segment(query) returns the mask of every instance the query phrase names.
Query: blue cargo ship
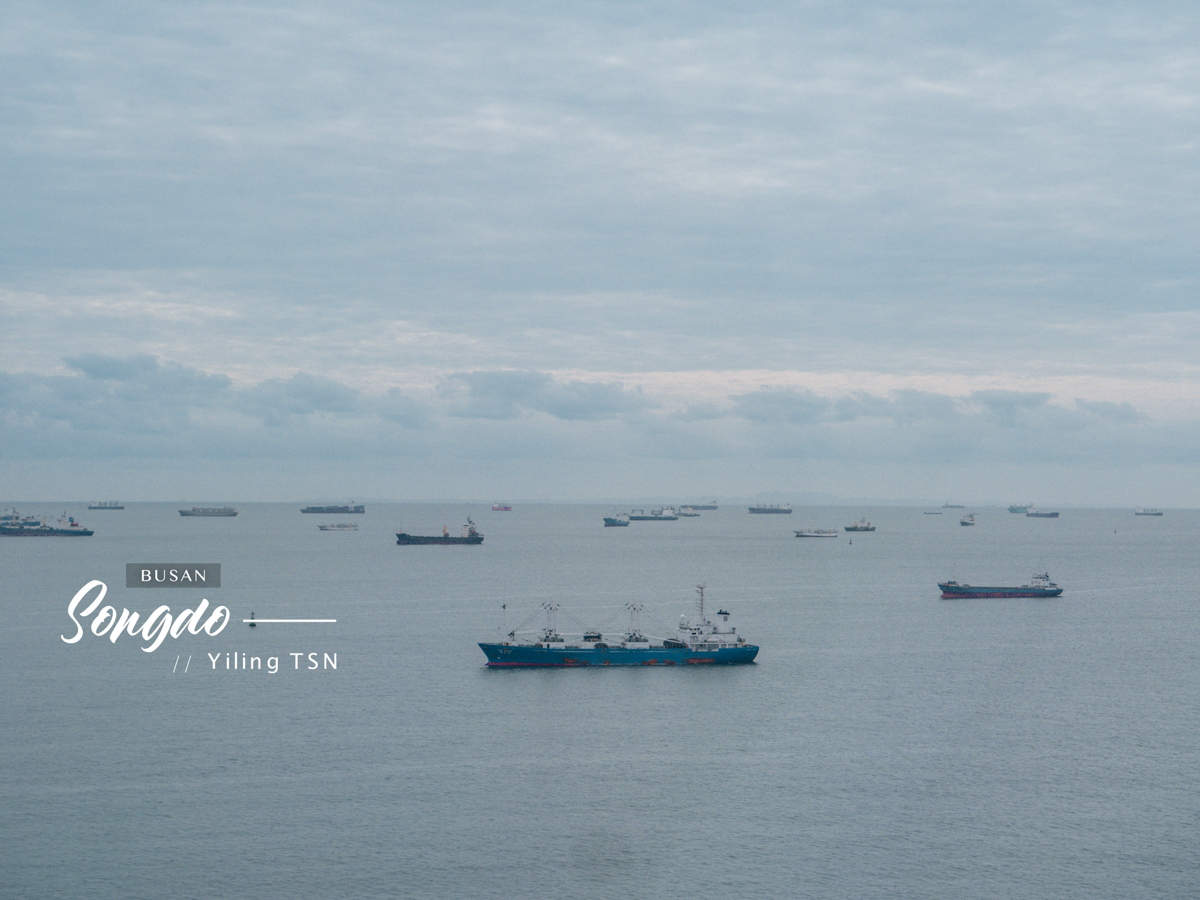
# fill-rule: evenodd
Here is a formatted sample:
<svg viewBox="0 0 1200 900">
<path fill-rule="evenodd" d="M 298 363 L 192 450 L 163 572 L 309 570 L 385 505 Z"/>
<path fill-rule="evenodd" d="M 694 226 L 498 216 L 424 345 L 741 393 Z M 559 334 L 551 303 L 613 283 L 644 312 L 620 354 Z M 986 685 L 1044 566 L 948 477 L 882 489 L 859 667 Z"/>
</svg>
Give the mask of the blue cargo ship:
<svg viewBox="0 0 1200 900">
<path fill-rule="evenodd" d="M 699 585 L 699 618 L 695 624 L 681 618 L 675 637 L 657 640 L 645 635 L 640 626 L 641 604 L 626 604 L 631 618 L 629 631 L 615 638 L 607 638 L 600 630 L 585 630 L 580 637 L 570 640 L 557 629 L 558 603 L 543 603 L 546 619 L 545 627 L 527 637 L 517 627 L 499 642 L 478 644 L 486 655 L 488 667 L 674 666 L 679 665 L 724 665 L 753 663 L 760 647 L 746 642 L 730 623 L 730 613 L 722 608 L 717 612 L 715 620 L 708 619 L 704 610 L 704 587 Z"/>
<path fill-rule="evenodd" d="M 954 580 L 938 584 L 944 599 L 995 598 L 1047 598 L 1060 596 L 1063 592 L 1062 588 L 1050 580 L 1048 573 L 1033 574 L 1030 584 L 1015 587 L 997 586 L 976 586 L 961 584 Z"/>
<path fill-rule="evenodd" d="M 11 513 L 0 516 L 0 536 L 92 536 L 94 532 L 86 528 L 64 513 L 56 525 L 49 524 L 45 518 L 40 519 L 30 516 L 21 516 L 14 508 Z"/>
</svg>

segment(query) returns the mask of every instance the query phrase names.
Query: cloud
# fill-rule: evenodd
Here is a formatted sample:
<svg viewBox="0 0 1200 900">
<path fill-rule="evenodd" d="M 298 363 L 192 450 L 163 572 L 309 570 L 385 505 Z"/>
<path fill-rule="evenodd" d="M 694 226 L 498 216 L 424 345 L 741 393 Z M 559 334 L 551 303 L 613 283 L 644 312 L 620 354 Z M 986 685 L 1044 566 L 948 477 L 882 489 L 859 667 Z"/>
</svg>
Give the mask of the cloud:
<svg viewBox="0 0 1200 900">
<path fill-rule="evenodd" d="M 627 390 L 619 383 L 592 383 L 575 380 L 560 384 L 544 373 L 504 371 L 478 371 L 455 374 L 444 381 L 440 388 L 441 395 L 449 401 L 448 415 L 466 418 L 513 419 L 533 413 L 542 413 L 557 419 L 572 421 L 604 421 L 645 409 L 651 405 L 637 390 Z"/>
<path fill-rule="evenodd" d="M 259 383 L 241 395 L 241 407 L 270 425 L 281 425 L 292 417 L 325 414 L 345 417 L 358 413 L 362 410 L 360 392 L 327 377 L 300 372 L 287 379 L 272 379 Z"/>
<path fill-rule="evenodd" d="M 1135 424 L 1149 421 L 1147 416 L 1137 410 L 1129 402 L 1117 403 L 1105 401 L 1092 401 L 1076 398 L 1075 403 L 1078 408 L 1113 423 L 1126 424 Z"/>
</svg>

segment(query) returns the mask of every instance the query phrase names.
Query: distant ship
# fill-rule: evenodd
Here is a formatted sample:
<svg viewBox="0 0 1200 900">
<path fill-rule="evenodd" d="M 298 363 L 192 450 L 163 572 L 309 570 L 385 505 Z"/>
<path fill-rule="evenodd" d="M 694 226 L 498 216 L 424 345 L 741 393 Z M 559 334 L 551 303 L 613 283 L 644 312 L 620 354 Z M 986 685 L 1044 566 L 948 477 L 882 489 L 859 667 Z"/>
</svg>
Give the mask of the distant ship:
<svg viewBox="0 0 1200 900">
<path fill-rule="evenodd" d="M 748 507 L 751 514 L 791 514 L 792 510 L 789 504 L 780 505 L 778 504 L 766 504 Z"/>
<path fill-rule="evenodd" d="M 709 504 L 690 504 L 690 506 L 693 510 L 704 511 L 714 511 L 718 509 L 718 505 L 716 501 Z"/>
<path fill-rule="evenodd" d="M 1049 579 L 1048 573 L 1033 575 L 1029 584 L 1017 587 L 975 586 L 961 584 L 953 580 L 938 584 L 944 599 L 980 598 L 1031 598 L 1056 597 L 1062 594 L 1063 590 Z"/>
<path fill-rule="evenodd" d="M 365 514 L 365 506 L 361 504 L 352 506 L 353 502 L 349 505 L 331 506 L 312 506 L 304 508 L 300 511 L 304 513 L 329 514 Z"/>
<path fill-rule="evenodd" d="M 1024 513 L 1033 508 L 1031 503 L 1024 505 L 1011 505 L 1007 508 L 1010 513 Z"/>
<path fill-rule="evenodd" d="M 511 511 L 513 506 L 497 502 L 491 506 L 492 511 Z"/>
<path fill-rule="evenodd" d="M 1032 508 L 1025 511 L 1026 517 L 1053 518 L 1059 518 L 1059 511 L 1044 512 L 1040 512 Z"/>
<path fill-rule="evenodd" d="M 676 509 L 676 514 L 680 517 L 699 517 L 700 513 L 695 511 L 693 507 L 688 506 L 684 506 Z"/>
<path fill-rule="evenodd" d="M 640 626 L 641 604 L 632 603 L 625 605 L 630 614 L 630 626 L 627 632 L 609 639 L 600 630 L 586 630 L 577 638 L 569 640 L 557 628 L 556 620 L 559 607 L 554 601 L 543 604 L 546 620 L 545 627 L 535 632 L 510 631 L 500 642 L 478 644 L 486 655 L 488 667 L 550 667 L 724 665 L 753 663 L 760 647 L 746 642 L 730 623 L 730 613 L 724 609 L 718 610 L 715 621 L 705 615 L 703 586 L 699 586 L 699 618 L 694 624 L 682 618 L 674 637 L 658 640 L 645 635 Z"/>
<path fill-rule="evenodd" d="M 668 508 L 654 509 L 648 515 L 643 509 L 633 509 L 629 514 L 630 521 L 676 521 L 678 517 L 672 508 Z"/>
<path fill-rule="evenodd" d="M 946 501 L 941 508 L 946 509 L 960 509 L 965 508 L 964 505 L 958 504 L 952 504 Z"/>
<path fill-rule="evenodd" d="M 468 518 L 461 536 L 451 536 L 444 526 L 442 536 L 426 536 L 412 535 L 402 532 L 397 534 L 397 545 L 449 545 L 453 544 L 472 545 L 477 545 L 482 543 L 485 536 L 477 532 L 476 527 L 472 519 Z"/>
<path fill-rule="evenodd" d="M 117 501 L 105 501 L 103 502 L 93 502 L 86 508 L 89 510 L 122 510 L 126 508 Z"/>
<path fill-rule="evenodd" d="M 974 526 L 976 523 L 974 514 L 968 514 L 963 516 L 960 520 L 960 525 L 965 526 Z"/>
<path fill-rule="evenodd" d="M 336 531 L 340 532 L 349 531 L 358 531 L 358 524 L 354 523 L 331 523 L 329 524 L 319 524 L 318 527 L 320 531 Z"/>
<path fill-rule="evenodd" d="M 844 530 L 848 532 L 873 532 L 877 529 L 870 522 L 863 518 L 852 524 L 844 527 Z"/>
<path fill-rule="evenodd" d="M 232 517 L 238 515 L 238 511 L 233 507 L 210 508 L 194 507 L 189 510 L 178 509 L 180 516 L 215 517 Z"/>
<path fill-rule="evenodd" d="M 616 516 L 608 517 L 604 517 L 603 521 L 605 527 L 625 527 L 629 525 L 630 521 L 628 514 L 622 513 Z"/>
<path fill-rule="evenodd" d="M 0 519 L 0 536 L 92 536 L 95 532 L 85 528 L 70 517 L 65 515 L 59 519 L 56 525 L 49 524 L 46 520 L 28 516 L 20 516 L 14 508 L 11 514 L 6 515 Z"/>
<path fill-rule="evenodd" d="M 839 536 L 839 532 L 835 529 L 808 529 L 804 530 L 795 530 L 795 536 L 799 538 L 835 538 Z"/>
<path fill-rule="evenodd" d="M 1135 511 L 1135 515 L 1140 516 L 1155 516 L 1160 517 L 1164 514 L 1160 510 L 1156 509 L 1139 507 Z"/>
</svg>

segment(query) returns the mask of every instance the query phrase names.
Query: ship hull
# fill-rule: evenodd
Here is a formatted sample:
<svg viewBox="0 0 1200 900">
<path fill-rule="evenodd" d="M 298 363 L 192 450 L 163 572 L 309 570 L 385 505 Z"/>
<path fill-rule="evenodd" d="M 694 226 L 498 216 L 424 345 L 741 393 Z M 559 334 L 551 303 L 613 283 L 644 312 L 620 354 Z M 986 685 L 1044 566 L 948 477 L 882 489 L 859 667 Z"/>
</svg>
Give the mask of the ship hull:
<svg viewBox="0 0 1200 900">
<path fill-rule="evenodd" d="M 329 514 L 365 514 L 365 505 L 359 505 L 357 506 L 339 506 L 317 507 L 306 507 L 301 510 L 302 513 Z"/>
<path fill-rule="evenodd" d="M 792 510 L 789 508 L 767 507 L 763 508 L 755 507 L 749 507 L 749 513 L 754 514 L 791 514 Z"/>
<path fill-rule="evenodd" d="M 179 514 L 185 517 L 235 517 L 239 513 L 235 510 L 184 510 L 180 509 Z"/>
<path fill-rule="evenodd" d="M 1025 512 L 1026 517 L 1043 518 L 1059 518 L 1059 512 Z"/>
<path fill-rule="evenodd" d="M 401 545 L 477 545 L 482 543 L 483 535 L 474 535 L 465 537 L 453 536 L 416 536 L 398 532 L 396 544 Z"/>
<path fill-rule="evenodd" d="M 648 648 L 556 648 L 514 644 L 480 643 L 480 647 L 487 657 L 487 666 L 503 668 L 551 667 L 632 666 L 724 665 L 748 664 L 754 661 L 759 648 L 753 644 L 710 651 L 660 647 Z"/>
<path fill-rule="evenodd" d="M 1018 587 L 982 587 L 955 585 L 939 583 L 938 587 L 942 590 L 942 599 L 1008 598 L 1047 598 L 1060 596 L 1063 592 L 1063 588 L 1041 588 L 1028 586 Z"/>
<path fill-rule="evenodd" d="M 82 536 L 92 536 L 94 531 L 86 529 L 67 529 L 9 526 L 0 526 L 0 536 L 50 536 L 59 537 Z"/>
</svg>

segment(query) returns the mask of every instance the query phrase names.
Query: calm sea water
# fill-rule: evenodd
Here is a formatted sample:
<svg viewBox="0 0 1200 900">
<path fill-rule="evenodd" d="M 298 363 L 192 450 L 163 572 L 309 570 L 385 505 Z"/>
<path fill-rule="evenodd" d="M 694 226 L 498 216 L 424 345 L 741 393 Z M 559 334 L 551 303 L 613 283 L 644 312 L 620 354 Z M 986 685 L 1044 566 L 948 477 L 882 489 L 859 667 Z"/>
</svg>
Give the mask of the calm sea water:
<svg viewBox="0 0 1200 900">
<path fill-rule="evenodd" d="M 752 516 L 739 506 L 676 522 L 601 528 L 608 507 L 529 506 L 495 514 L 483 506 L 370 505 L 364 517 L 300 515 L 299 504 L 241 504 L 237 519 L 184 519 L 172 504 L 132 504 L 121 513 L 66 509 L 97 533 L 82 540 L 1 540 L 0 897 L 491 898 L 595 897 L 1178 898 L 1200 894 L 1200 652 L 1197 645 L 1200 512 L 1171 510 L 1161 518 L 1135 518 L 1131 510 L 1065 510 L 1057 521 L 979 509 L 975 528 L 912 508 L 798 508 L 792 516 Z M 621 625 L 625 602 L 646 604 L 645 628 L 660 633 L 693 609 L 697 583 L 761 649 L 757 665 L 724 669 L 487 670 L 477 645 L 555 600 L 582 622 Z M 217 636 L 181 637 L 148 654 L 134 637 L 69 644 L 68 600 L 92 578 L 108 583 L 108 601 L 146 614 L 163 602 L 177 611 L 204 598 L 230 607 L 236 621 Z M 224 584 L 215 590 L 126 590 L 125 562 L 220 562 Z M 1067 590 L 1059 600 L 940 601 L 937 579 L 1020 584 L 1043 569 Z M 487 538 L 480 547 L 397 547 L 393 532 L 453 530 L 471 513 Z M 879 530 L 832 540 L 795 539 L 796 527 L 840 527 L 865 514 Z M 225 653 L 280 659 L 279 672 L 226 670 Z M 252 609 L 258 617 L 337 618 L 336 625 L 241 625 Z M 319 533 L 318 521 L 358 521 L 356 533 Z M 22 512 L 61 512 L 63 508 L 23 503 Z"/>
</svg>

